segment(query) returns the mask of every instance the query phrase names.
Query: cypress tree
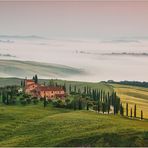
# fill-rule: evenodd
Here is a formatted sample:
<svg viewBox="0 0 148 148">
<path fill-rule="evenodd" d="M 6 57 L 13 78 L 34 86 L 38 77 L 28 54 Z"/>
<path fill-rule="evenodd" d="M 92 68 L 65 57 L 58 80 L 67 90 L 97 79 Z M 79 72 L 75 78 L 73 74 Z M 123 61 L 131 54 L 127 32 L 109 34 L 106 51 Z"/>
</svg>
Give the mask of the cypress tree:
<svg viewBox="0 0 148 148">
<path fill-rule="evenodd" d="M 143 118 L 143 111 L 141 109 L 141 121 Z"/>
<path fill-rule="evenodd" d="M 84 93 L 85 95 L 87 90 L 86 89 L 86 85 L 84 88 Z"/>
<path fill-rule="evenodd" d="M 69 86 L 69 94 L 71 94 L 72 88 L 71 87 L 71 83 Z"/>
<path fill-rule="evenodd" d="M 132 117 L 132 109 L 131 107 L 130 114 L 131 119 Z"/>
<path fill-rule="evenodd" d="M 102 103 L 102 111 L 104 115 L 105 109 L 105 103 Z"/>
<path fill-rule="evenodd" d="M 74 100 L 73 103 L 73 108 L 75 111 L 77 107 L 76 103 L 76 100 Z"/>
<path fill-rule="evenodd" d="M 124 114 L 122 103 L 120 105 L 120 115 L 122 115 L 123 117 L 123 112 Z"/>
<path fill-rule="evenodd" d="M 35 83 L 37 84 L 38 82 L 38 77 L 39 76 L 35 75 L 34 78 Z"/>
<path fill-rule="evenodd" d="M 136 118 L 136 105 L 135 103 L 134 110 L 134 118 Z"/>
<path fill-rule="evenodd" d="M 66 93 L 66 84 L 64 82 L 63 89 Z"/>
<path fill-rule="evenodd" d="M 74 91 L 76 94 L 77 91 L 76 84 L 74 87 Z"/>
<path fill-rule="evenodd" d="M 107 107 L 108 115 L 110 111 L 110 101 L 108 99 Z"/>
<path fill-rule="evenodd" d="M 126 116 L 128 116 L 128 103 L 126 103 Z"/>
<path fill-rule="evenodd" d="M 21 79 L 21 87 L 23 87 L 23 81 Z"/>
<path fill-rule="evenodd" d="M 89 102 L 87 100 L 87 110 L 89 110 Z"/>
<path fill-rule="evenodd" d="M 97 108 L 99 114 L 100 111 L 100 102 L 98 100 Z"/>
<path fill-rule="evenodd" d="M 45 108 L 47 104 L 46 97 L 44 97 L 44 101 L 43 105 L 44 103 L 44 108 Z"/>
<path fill-rule="evenodd" d="M 82 108 L 82 102 L 80 98 L 79 98 L 78 102 L 79 110 L 83 109 Z"/>
</svg>

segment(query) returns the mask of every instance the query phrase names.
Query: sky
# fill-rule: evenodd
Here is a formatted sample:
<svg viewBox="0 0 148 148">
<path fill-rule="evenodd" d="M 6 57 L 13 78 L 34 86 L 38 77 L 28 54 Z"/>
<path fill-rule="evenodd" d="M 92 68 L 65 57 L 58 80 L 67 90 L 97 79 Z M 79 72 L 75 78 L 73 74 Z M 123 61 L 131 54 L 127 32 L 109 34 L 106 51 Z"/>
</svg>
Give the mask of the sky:
<svg viewBox="0 0 148 148">
<path fill-rule="evenodd" d="M 81 0 L 77 1 L 62 1 L 64 0 L 54 1 L 49 0 L 45 1 L 20 1 L 12 1 L 14 0 L 4 1 L 0 0 L 0 35 L 36 35 L 45 37 L 50 38 L 74 38 L 97 39 L 109 39 L 125 37 L 148 37 L 148 1 L 114 1 L 110 0 L 106 1 L 87 1 Z"/>
<path fill-rule="evenodd" d="M 34 0 L 30 1 L 16 0 L 0 0 L 0 59 L 14 60 L 33 61 L 48 63 L 60 64 L 84 70 L 87 74 L 82 76 L 77 76 L 70 79 L 73 80 L 98 81 L 111 79 L 119 81 L 120 80 L 129 80 L 148 81 L 148 72 L 147 68 L 148 62 L 148 0 L 106 0 L 62 0 Z M 8 72 L 4 69 L 1 73 Z"/>
</svg>

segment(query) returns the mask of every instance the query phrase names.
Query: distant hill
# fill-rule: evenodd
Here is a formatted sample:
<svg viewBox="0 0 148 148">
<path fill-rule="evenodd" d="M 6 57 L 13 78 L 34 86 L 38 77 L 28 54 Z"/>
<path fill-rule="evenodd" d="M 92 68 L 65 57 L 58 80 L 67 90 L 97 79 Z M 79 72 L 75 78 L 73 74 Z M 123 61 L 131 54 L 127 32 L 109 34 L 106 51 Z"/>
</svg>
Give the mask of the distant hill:
<svg viewBox="0 0 148 148">
<path fill-rule="evenodd" d="M 42 77 L 48 78 L 52 77 L 57 78 L 55 77 L 62 78 L 66 78 L 73 75 L 78 75 L 85 74 L 85 72 L 83 70 L 71 67 L 65 66 L 66 65 L 52 64 L 44 63 L 28 61 L 24 61 L 10 60 L 0 60 L 0 77 L 15 77 L 20 78 L 31 77 L 31 79 L 34 74 L 37 74 Z"/>
</svg>

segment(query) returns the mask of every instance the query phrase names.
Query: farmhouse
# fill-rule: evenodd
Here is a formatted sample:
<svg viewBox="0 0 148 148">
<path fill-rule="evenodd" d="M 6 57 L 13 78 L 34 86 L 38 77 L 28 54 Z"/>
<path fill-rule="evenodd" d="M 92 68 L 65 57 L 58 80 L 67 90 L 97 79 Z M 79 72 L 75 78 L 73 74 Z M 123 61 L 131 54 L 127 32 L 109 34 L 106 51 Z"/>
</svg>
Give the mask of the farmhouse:
<svg viewBox="0 0 148 148">
<path fill-rule="evenodd" d="M 48 99 L 58 98 L 62 98 L 65 97 L 66 94 L 63 88 L 62 87 L 54 86 L 48 86 L 42 85 L 37 83 L 37 84 L 32 80 L 30 80 L 26 79 L 25 82 L 25 93 L 26 93 L 38 98 L 42 98 L 46 97 Z"/>
</svg>

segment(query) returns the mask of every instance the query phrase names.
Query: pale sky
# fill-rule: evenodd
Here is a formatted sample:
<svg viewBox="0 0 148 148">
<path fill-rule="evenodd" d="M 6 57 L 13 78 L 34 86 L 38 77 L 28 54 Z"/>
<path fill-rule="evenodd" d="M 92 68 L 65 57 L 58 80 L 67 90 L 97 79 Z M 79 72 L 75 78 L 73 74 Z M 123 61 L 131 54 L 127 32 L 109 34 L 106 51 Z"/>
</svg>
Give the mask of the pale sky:
<svg viewBox="0 0 148 148">
<path fill-rule="evenodd" d="M 82 0 L 76 2 L 74 1 L 69 2 L 60 0 L 61 1 L 41 1 L 36 2 L 30 1 L 31 2 L 19 1 L 4 1 L 0 0 L 0 35 L 35 35 L 52 38 L 96 38 L 94 39 L 103 38 L 109 38 L 132 37 L 143 37 L 148 36 L 148 1 L 119 1 L 104 1 L 86 1 Z"/>
</svg>

